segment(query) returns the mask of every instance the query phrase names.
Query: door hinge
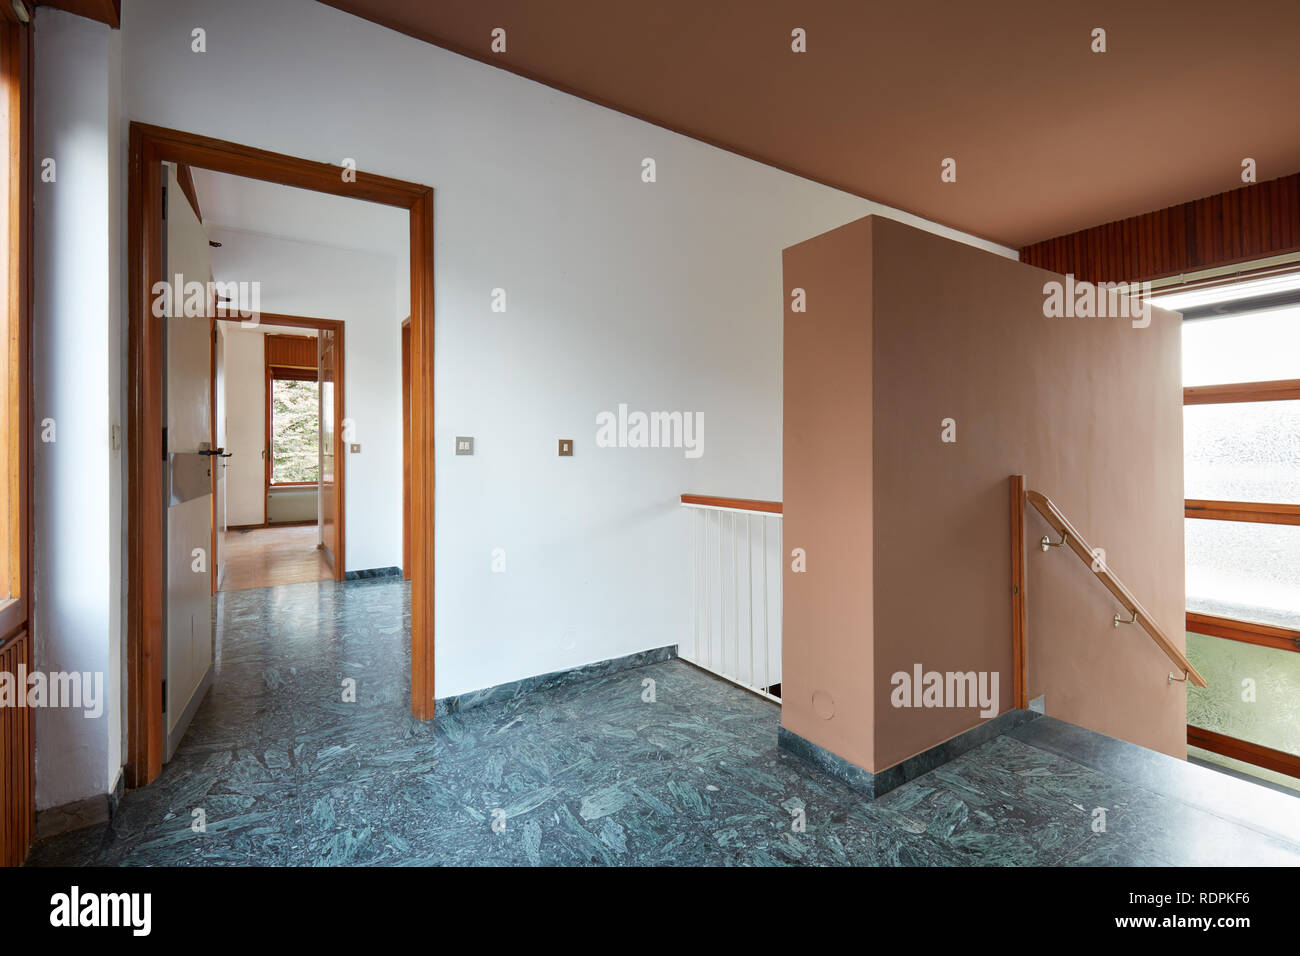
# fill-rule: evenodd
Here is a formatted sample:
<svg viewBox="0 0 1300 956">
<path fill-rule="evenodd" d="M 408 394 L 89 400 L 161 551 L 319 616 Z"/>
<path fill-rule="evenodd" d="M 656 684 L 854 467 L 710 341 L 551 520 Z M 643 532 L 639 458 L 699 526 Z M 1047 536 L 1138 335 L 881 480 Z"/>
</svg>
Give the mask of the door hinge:
<svg viewBox="0 0 1300 956">
<path fill-rule="evenodd" d="M 165 425 L 162 429 L 161 441 L 162 445 L 162 458 L 165 462 L 168 458 L 168 437 L 167 428 Z"/>
<path fill-rule="evenodd" d="M 165 678 L 162 682 L 161 687 L 162 712 L 167 713 L 167 682 Z"/>
<path fill-rule="evenodd" d="M 167 200 L 168 188 L 165 183 L 162 187 L 162 204 L 161 208 L 162 214 L 162 218 L 165 222 L 167 218 Z"/>
</svg>

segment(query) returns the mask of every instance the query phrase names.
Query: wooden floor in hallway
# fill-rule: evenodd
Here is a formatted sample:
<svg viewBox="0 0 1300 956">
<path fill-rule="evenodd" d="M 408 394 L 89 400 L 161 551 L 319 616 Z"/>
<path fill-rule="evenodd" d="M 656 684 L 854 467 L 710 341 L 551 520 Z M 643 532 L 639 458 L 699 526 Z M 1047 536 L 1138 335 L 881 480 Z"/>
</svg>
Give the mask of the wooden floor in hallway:
<svg viewBox="0 0 1300 956">
<path fill-rule="evenodd" d="M 220 591 L 232 591 L 333 579 L 333 571 L 322 550 L 318 548 L 319 534 L 317 524 L 306 525 L 276 526 L 226 532 L 223 541 L 223 560 L 226 566 L 219 585 Z"/>
</svg>

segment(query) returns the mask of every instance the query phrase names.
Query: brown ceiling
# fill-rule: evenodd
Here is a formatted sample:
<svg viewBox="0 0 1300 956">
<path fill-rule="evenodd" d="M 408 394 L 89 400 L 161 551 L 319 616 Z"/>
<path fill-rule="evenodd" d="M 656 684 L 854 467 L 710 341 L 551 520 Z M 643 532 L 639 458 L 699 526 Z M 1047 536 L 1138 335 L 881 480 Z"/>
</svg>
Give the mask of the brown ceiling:
<svg viewBox="0 0 1300 956">
<path fill-rule="evenodd" d="M 902 0 L 888 4 L 863 0 L 661 0 L 645 3 L 599 0 L 321 0 L 372 21 L 803 176 L 1014 247 L 1241 186 L 1241 159 L 1255 158 L 1260 181 L 1300 171 L 1300 2 L 1296 0 L 1072 0 Z M 1109 52 L 1094 55 L 1089 48 L 1092 28 L 1106 28 Z M 491 29 L 508 30 L 508 53 L 489 52 Z M 940 161 L 957 159 L 957 183 L 940 183 Z M 792 28 L 806 29 L 808 53 L 790 52 Z"/>
</svg>

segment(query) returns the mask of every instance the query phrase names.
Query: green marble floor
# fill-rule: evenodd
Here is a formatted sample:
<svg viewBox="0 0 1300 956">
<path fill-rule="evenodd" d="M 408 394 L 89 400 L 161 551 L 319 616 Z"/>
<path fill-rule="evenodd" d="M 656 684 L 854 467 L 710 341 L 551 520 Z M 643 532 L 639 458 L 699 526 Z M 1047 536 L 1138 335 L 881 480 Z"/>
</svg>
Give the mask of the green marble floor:
<svg viewBox="0 0 1300 956">
<path fill-rule="evenodd" d="M 408 717 L 409 586 L 395 578 L 341 583 L 325 582 L 219 595 L 217 679 L 176 756 L 154 784 L 125 795 L 111 823 L 62 835 L 35 848 L 29 862 L 38 865 L 922 865 L 1063 865 L 1300 864 L 1300 846 L 1007 734 L 871 802 L 776 746 L 779 708 L 677 660 L 668 660 L 419 723 Z M 346 679 L 356 680 L 357 701 L 344 702 L 341 687 Z M 654 680 L 654 702 L 642 699 L 645 679 Z M 1095 831 L 1096 808 L 1105 808 L 1105 830 Z"/>
</svg>

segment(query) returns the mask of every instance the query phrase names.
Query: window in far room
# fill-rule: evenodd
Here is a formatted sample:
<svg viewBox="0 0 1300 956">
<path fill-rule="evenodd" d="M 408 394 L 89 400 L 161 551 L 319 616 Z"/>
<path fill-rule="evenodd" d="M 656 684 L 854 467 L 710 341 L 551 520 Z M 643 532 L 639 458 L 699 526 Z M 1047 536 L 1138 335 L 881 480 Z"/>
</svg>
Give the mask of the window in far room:
<svg viewBox="0 0 1300 956">
<path fill-rule="evenodd" d="M 319 387 L 313 371 L 311 378 L 271 378 L 271 432 L 270 436 L 271 456 L 271 485 L 306 483 L 316 484 L 319 474 Z"/>
</svg>

